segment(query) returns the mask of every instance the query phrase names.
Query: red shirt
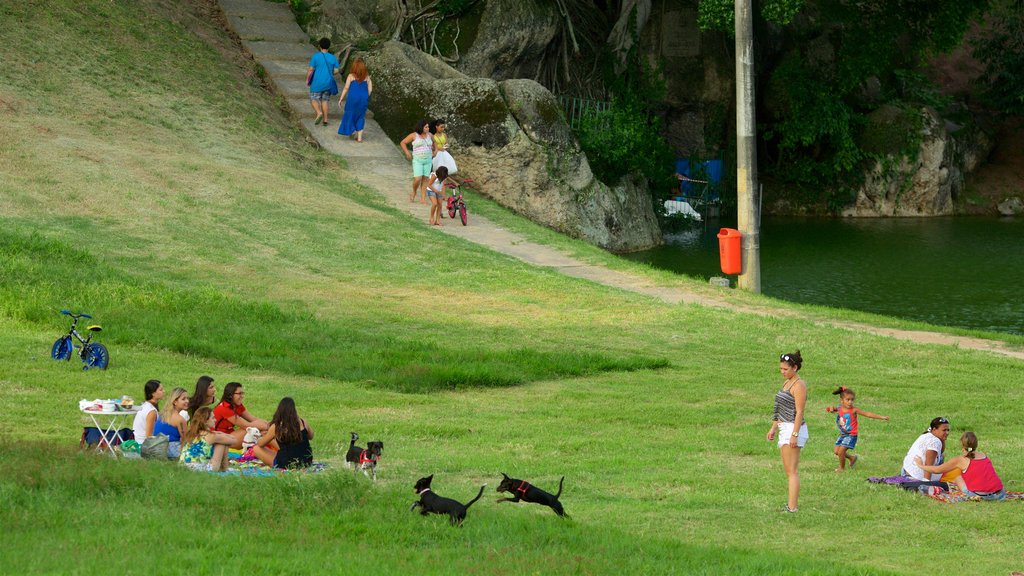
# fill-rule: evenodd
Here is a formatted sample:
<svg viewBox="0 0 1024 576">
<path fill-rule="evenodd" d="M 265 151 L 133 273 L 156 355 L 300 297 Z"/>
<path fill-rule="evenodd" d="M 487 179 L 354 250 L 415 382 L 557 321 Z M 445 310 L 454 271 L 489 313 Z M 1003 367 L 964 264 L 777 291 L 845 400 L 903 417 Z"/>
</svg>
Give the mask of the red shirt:
<svg viewBox="0 0 1024 576">
<path fill-rule="evenodd" d="M 235 416 L 239 416 L 245 413 L 246 409 L 243 404 L 238 404 L 233 407 L 228 401 L 221 401 L 214 409 L 213 413 L 216 420 L 215 430 L 221 432 L 230 434 L 235 430 L 236 426 L 228 419 Z"/>
<path fill-rule="evenodd" d="M 968 490 L 973 492 L 988 493 L 998 492 L 1003 489 L 1003 484 L 995 471 L 990 459 L 986 458 L 972 460 L 967 469 L 962 475 L 963 479 Z"/>
</svg>

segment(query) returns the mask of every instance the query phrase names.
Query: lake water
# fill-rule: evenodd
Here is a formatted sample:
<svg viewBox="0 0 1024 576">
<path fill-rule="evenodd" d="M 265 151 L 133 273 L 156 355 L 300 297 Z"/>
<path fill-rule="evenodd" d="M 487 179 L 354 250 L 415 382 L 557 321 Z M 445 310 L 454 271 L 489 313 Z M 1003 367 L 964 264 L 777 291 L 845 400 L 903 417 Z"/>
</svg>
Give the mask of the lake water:
<svg viewBox="0 0 1024 576">
<path fill-rule="evenodd" d="M 1024 334 L 1024 218 L 947 217 L 943 218 L 859 219 L 822 219 L 764 218 L 761 228 L 761 261 L 762 293 L 791 301 L 855 309 L 938 324 L 1018 334 Z M 735 222 L 709 220 L 706 226 L 666 237 L 665 246 L 624 257 L 688 275 L 706 278 L 720 275 L 717 234 L 721 227 L 735 227 Z"/>
</svg>

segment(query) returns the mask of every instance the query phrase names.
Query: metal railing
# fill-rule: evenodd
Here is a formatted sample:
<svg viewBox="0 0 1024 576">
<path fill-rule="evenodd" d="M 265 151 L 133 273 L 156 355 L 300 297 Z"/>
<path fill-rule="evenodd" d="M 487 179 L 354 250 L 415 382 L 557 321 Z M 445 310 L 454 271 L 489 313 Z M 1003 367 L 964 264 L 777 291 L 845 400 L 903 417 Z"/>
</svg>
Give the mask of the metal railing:
<svg viewBox="0 0 1024 576">
<path fill-rule="evenodd" d="M 563 109 L 568 123 L 573 130 L 578 130 L 581 126 L 584 118 L 608 110 L 611 106 L 610 102 L 606 102 L 565 96 L 559 96 L 558 99 Z"/>
</svg>

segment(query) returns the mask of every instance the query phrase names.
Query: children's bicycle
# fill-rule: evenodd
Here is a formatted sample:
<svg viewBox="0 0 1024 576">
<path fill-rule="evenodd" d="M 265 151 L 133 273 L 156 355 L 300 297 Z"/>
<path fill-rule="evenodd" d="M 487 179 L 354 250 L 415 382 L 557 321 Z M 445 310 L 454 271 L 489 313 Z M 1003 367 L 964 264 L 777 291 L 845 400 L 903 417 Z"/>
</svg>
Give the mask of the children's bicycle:
<svg viewBox="0 0 1024 576">
<path fill-rule="evenodd" d="M 448 197 L 447 204 L 448 213 L 450 218 L 454 219 L 458 213 L 462 223 L 465 227 L 468 223 L 468 218 L 467 211 L 462 192 L 458 185 L 448 181 L 447 185 L 452 191 L 452 195 Z"/>
<path fill-rule="evenodd" d="M 61 314 L 71 316 L 73 320 L 68 334 L 57 339 L 53 346 L 51 353 L 52 358 L 56 360 L 70 360 L 75 348 L 80 348 L 79 355 L 84 364 L 83 371 L 92 368 L 106 369 L 109 362 L 109 355 L 105 345 L 92 341 L 93 334 L 102 331 L 102 327 L 98 325 L 91 325 L 86 328 L 90 332 L 84 340 L 76 328 L 79 318 L 92 319 L 90 315 L 82 313 L 78 314 L 65 310 L 61 310 Z M 79 344 L 75 344 L 73 338 L 77 340 Z"/>
</svg>

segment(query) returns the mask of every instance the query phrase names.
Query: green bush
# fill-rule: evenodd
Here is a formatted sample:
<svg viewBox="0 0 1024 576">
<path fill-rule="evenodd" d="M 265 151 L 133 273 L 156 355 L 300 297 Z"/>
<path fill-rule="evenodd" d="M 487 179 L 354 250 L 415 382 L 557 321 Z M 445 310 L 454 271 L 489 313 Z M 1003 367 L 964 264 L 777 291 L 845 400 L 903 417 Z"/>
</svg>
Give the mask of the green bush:
<svg viewBox="0 0 1024 576">
<path fill-rule="evenodd" d="M 578 134 L 581 146 L 586 153 L 592 169 L 599 179 L 609 184 L 617 184 L 626 173 L 642 174 L 656 189 L 664 189 L 667 178 L 671 178 L 671 168 L 674 157 L 670 147 L 660 132 L 660 120 L 647 114 L 646 110 L 636 100 L 615 99 L 608 110 L 587 115 L 583 120 Z"/>
</svg>

